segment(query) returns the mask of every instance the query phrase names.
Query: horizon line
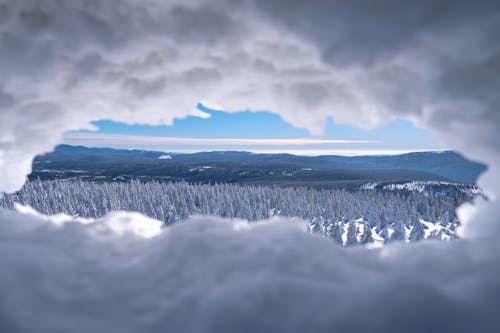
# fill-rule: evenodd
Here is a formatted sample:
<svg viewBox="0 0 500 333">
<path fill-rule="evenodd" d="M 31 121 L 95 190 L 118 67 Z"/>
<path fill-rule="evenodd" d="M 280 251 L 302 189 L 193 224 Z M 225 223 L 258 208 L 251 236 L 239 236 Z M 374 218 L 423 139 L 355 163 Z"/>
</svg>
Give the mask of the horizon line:
<svg viewBox="0 0 500 333">
<path fill-rule="evenodd" d="M 296 150 L 292 149 L 286 150 L 261 150 L 257 149 L 243 150 L 180 150 L 158 150 L 142 147 L 130 148 L 125 146 L 121 147 L 102 146 L 74 145 L 63 143 L 58 146 L 64 145 L 74 147 L 82 147 L 92 149 L 109 149 L 133 151 L 135 150 L 161 153 L 168 154 L 185 154 L 208 153 L 215 153 L 236 152 L 256 154 L 286 154 L 298 156 L 343 156 L 347 157 L 358 156 L 389 156 L 402 155 L 410 153 L 427 153 L 425 152 L 442 153 L 452 151 L 454 151 L 449 149 L 418 149 L 410 150 L 400 149 L 354 150 L 333 150 L 329 149 L 319 150 Z"/>
<path fill-rule="evenodd" d="M 275 138 L 271 139 L 257 138 L 207 138 L 185 137 L 150 136 L 121 134 L 87 133 L 70 132 L 63 135 L 63 143 L 90 142 L 98 142 L 100 145 L 105 144 L 161 144 L 166 145 L 170 144 L 175 145 L 184 145 L 188 146 L 199 145 L 221 144 L 231 146 L 245 146 L 249 145 L 258 146 L 288 146 L 334 144 L 370 144 L 379 143 L 379 141 L 371 140 L 326 139 L 302 138 Z"/>
</svg>

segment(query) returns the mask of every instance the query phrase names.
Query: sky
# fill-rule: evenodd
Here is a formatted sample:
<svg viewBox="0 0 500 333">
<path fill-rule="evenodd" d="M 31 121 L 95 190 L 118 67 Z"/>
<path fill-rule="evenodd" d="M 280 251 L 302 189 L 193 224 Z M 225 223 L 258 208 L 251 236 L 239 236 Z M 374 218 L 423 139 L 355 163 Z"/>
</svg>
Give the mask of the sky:
<svg viewBox="0 0 500 333">
<path fill-rule="evenodd" d="M 393 126 L 406 134 L 413 131 L 399 125 L 397 119 L 410 119 L 433 134 L 439 143 L 464 153 L 470 158 L 500 165 L 497 149 L 500 100 L 498 92 L 500 60 L 498 37 L 500 21 L 498 1 L 426 0 L 408 3 L 396 0 L 355 1 L 227 0 L 114 1 L 0 0 L 0 189 L 13 192 L 22 186 L 30 171 L 33 156 L 50 151 L 62 141 L 63 133 L 89 127 L 91 121 L 109 119 L 118 122 L 158 125 L 199 113 L 192 111 L 199 101 L 229 111 L 250 109 L 271 111 L 293 126 L 306 128 L 315 136 L 320 136 L 326 122 L 364 126 Z M 370 143 L 314 145 L 314 150 L 337 150 L 432 149 L 423 143 L 406 145 L 400 134 Z M 327 135 L 336 139 L 355 140 L 361 136 L 357 130 L 349 133 L 328 130 Z M 268 149 L 313 151 L 312 147 L 288 145 L 279 147 L 266 145 Z M 494 189 L 498 181 L 487 178 L 486 185 Z M 213 142 L 206 147 L 190 147 L 189 149 L 215 149 Z M 171 150 L 176 148 L 163 143 L 163 149 Z M 198 133 L 189 133 L 189 137 L 198 137 Z"/>
<path fill-rule="evenodd" d="M 190 153 L 190 152 L 224 150 L 242 150 L 256 152 L 290 153 L 300 155 L 313 155 L 330 154 L 349 155 L 394 154 L 412 151 L 442 150 L 430 132 L 415 127 L 411 121 L 399 119 L 385 126 L 381 126 L 370 129 L 365 129 L 353 126 L 335 124 L 332 118 L 328 119 L 322 135 L 312 135 L 307 129 L 294 126 L 286 122 L 277 114 L 267 111 L 243 111 L 235 113 L 212 109 L 200 103 L 196 108 L 205 114 L 198 116 L 189 116 L 174 120 L 173 125 L 133 125 L 109 120 L 93 121 L 96 131 L 85 130 L 69 132 L 64 135 L 64 143 L 74 145 L 135 149 Z"/>
</svg>

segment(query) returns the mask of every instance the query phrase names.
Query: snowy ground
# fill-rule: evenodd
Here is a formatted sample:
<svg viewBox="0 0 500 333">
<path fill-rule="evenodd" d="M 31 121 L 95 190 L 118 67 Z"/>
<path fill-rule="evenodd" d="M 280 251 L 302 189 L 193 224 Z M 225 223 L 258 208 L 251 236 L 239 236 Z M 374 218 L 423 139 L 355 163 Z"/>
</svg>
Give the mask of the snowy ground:
<svg viewBox="0 0 500 333">
<path fill-rule="evenodd" d="M 68 216 L 49 217 L 35 215 L 26 209 L 22 212 L 0 211 L 0 226 L 0 332 L 218 332 L 330 332 L 334 331 L 371 332 L 494 332 L 499 323 L 497 310 L 500 305 L 500 253 L 493 243 L 470 243 L 464 240 L 447 243 L 430 241 L 411 244 L 390 245 L 380 249 L 342 248 L 323 237 L 307 234 L 303 222 L 280 219 L 249 224 L 243 221 L 237 223 L 206 217 L 192 218 L 186 223 L 160 230 L 160 222 L 137 215 L 114 213 L 99 221 L 74 221 Z"/>
</svg>

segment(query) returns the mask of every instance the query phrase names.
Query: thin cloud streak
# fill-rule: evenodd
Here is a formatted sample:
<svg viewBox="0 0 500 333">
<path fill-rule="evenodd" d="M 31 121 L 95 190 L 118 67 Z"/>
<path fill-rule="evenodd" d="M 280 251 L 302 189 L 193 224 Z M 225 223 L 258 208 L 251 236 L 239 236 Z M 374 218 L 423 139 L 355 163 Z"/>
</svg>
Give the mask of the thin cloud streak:
<svg viewBox="0 0 500 333">
<path fill-rule="evenodd" d="M 284 153 L 306 156 L 331 155 L 355 156 L 366 155 L 395 155 L 418 151 L 432 151 L 432 149 L 385 149 L 377 145 L 378 141 L 314 139 L 309 138 L 289 139 L 267 139 L 205 138 L 162 137 L 154 136 L 141 136 L 117 134 L 87 133 L 65 133 L 63 144 L 80 145 L 90 147 L 105 147 L 123 149 L 130 149 L 151 150 L 172 153 L 194 153 L 204 151 L 215 151 L 242 150 L 250 152 L 267 154 Z M 350 144 L 354 145 L 347 149 Z M 329 146 L 330 144 L 336 147 Z"/>
<path fill-rule="evenodd" d="M 179 145 L 188 146 L 211 145 L 242 146 L 292 146 L 309 145 L 332 144 L 368 144 L 377 143 L 377 141 L 361 140 L 342 140 L 320 139 L 303 138 L 281 139 L 252 139 L 230 138 L 194 138 L 172 137 L 140 136 L 116 134 L 82 133 L 68 133 L 64 135 L 64 143 L 75 145 L 86 145 L 90 144 L 107 145 L 138 145 L 142 144 L 155 145 Z"/>
</svg>

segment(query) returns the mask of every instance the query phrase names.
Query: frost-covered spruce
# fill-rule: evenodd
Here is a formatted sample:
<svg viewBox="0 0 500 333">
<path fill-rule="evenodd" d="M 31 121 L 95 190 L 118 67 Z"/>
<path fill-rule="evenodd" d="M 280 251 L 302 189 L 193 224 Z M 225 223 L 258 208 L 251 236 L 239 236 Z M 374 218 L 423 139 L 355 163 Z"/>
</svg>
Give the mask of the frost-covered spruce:
<svg viewBox="0 0 500 333">
<path fill-rule="evenodd" d="M 309 231 L 322 234 L 343 245 L 367 244 L 372 242 L 379 243 L 398 241 L 416 241 L 426 238 L 447 240 L 455 238 L 455 230 L 459 225 L 455 212 L 456 206 L 472 198 L 461 192 L 451 193 L 430 193 L 410 192 L 402 193 L 391 191 L 366 191 L 352 192 L 341 190 L 322 190 L 303 188 L 292 188 L 257 186 L 243 186 L 231 184 L 204 185 L 200 184 L 131 181 L 127 183 L 117 182 L 54 181 L 36 181 L 28 182 L 18 193 L 3 196 L 0 200 L 0 206 L 13 209 L 15 202 L 30 206 L 45 214 L 65 213 L 70 215 L 95 218 L 100 217 L 113 210 L 137 211 L 154 218 L 164 221 L 166 225 L 181 222 L 191 215 L 213 215 L 231 219 L 237 218 L 253 221 L 268 218 L 272 216 L 286 216 L 303 218 L 309 221 Z"/>
</svg>

